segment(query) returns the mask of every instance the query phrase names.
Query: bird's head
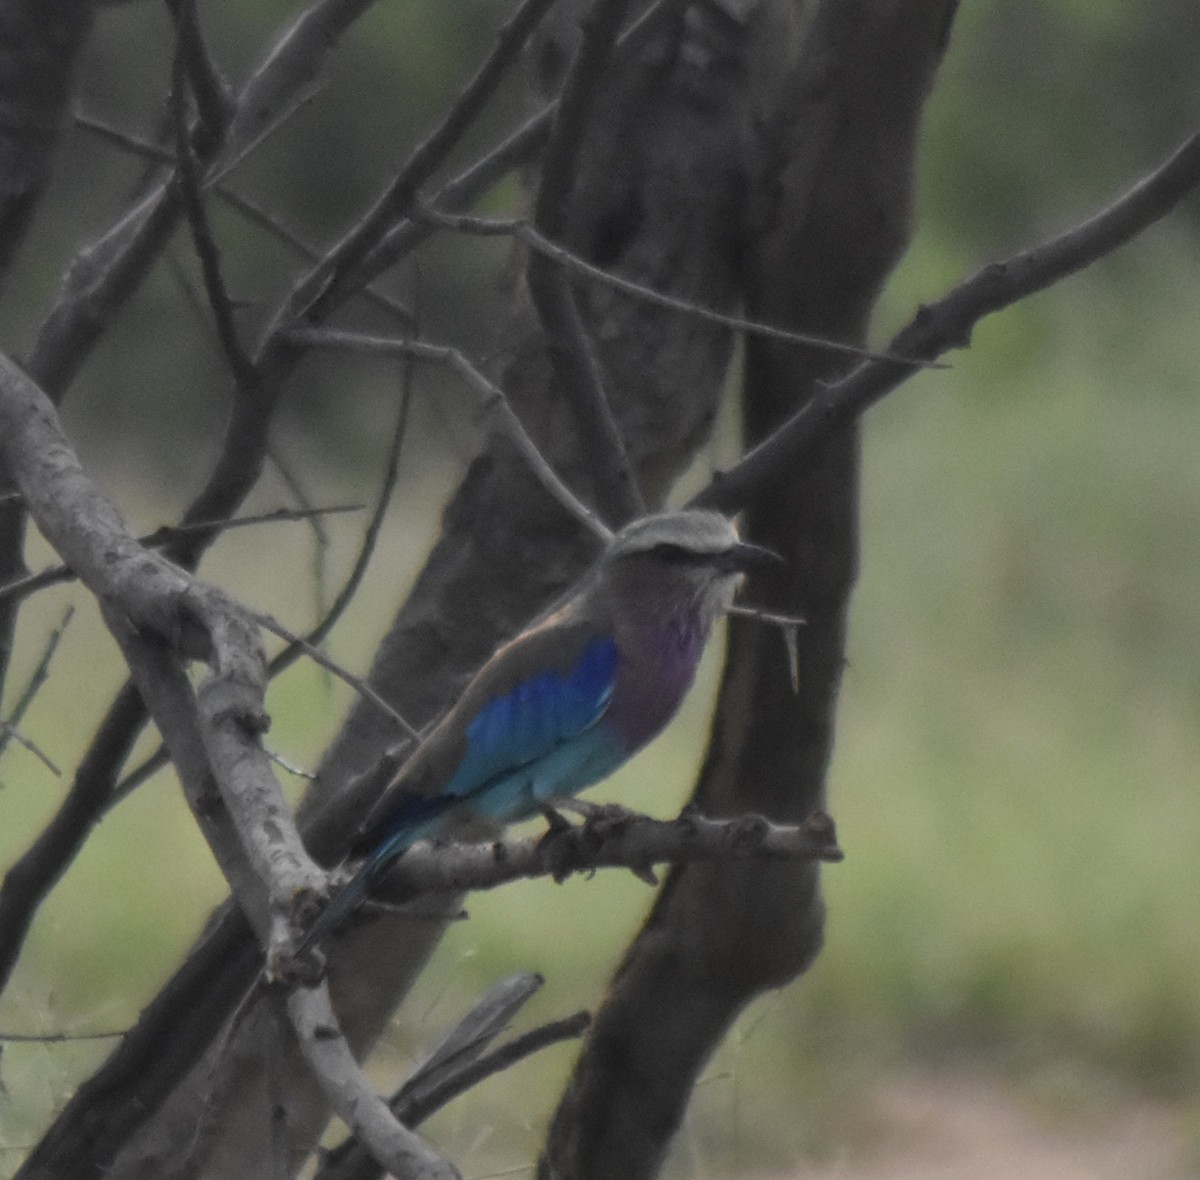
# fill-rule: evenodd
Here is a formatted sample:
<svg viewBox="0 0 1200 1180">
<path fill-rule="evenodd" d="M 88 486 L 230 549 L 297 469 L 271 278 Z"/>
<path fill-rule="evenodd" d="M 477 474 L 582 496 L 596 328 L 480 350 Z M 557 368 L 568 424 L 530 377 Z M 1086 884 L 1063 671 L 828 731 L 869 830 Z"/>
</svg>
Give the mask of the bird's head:
<svg viewBox="0 0 1200 1180">
<path fill-rule="evenodd" d="M 649 591 L 657 590 L 697 605 L 708 618 L 714 618 L 726 611 L 745 575 L 754 569 L 781 564 L 783 559 L 773 551 L 741 540 L 733 523 L 720 513 L 694 509 L 650 515 L 633 522 L 616 534 L 602 560 L 602 567 L 612 581 L 634 581 Z"/>
</svg>

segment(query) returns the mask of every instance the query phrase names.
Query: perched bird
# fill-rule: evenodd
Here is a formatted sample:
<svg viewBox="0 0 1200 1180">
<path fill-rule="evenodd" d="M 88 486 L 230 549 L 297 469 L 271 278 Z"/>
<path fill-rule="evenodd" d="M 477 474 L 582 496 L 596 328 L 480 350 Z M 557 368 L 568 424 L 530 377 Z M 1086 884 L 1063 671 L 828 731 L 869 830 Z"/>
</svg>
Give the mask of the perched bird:
<svg viewBox="0 0 1200 1180">
<path fill-rule="evenodd" d="M 301 952 L 327 934 L 358 904 L 370 886 L 413 842 L 440 832 L 453 815 L 477 816 L 505 823 L 525 818 L 610 775 L 665 727 L 689 689 L 714 622 L 728 609 L 746 570 L 782 560 L 770 550 L 741 541 L 733 524 L 714 511 L 688 510 L 647 516 L 620 530 L 575 593 L 562 605 L 497 650 L 446 715 L 416 749 L 365 821 L 350 853 L 366 858 L 352 879 L 336 893 L 302 941 Z"/>
</svg>

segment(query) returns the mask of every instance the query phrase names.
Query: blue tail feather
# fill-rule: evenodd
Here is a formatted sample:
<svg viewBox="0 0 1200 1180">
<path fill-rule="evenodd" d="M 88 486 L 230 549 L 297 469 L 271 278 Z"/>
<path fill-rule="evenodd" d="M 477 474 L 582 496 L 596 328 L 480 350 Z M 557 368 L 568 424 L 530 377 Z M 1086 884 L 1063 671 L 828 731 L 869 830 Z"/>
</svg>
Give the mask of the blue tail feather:
<svg viewBox="0 0 1200 1180">
<path fill-rule="evenodd" d="M 414 798 L 405 800 L 389 817 L 383 828 L 385 835 L 381 843 L 379 829 L 364 835 L 353 849 L 367 857 L 348 883 L 336 892 L 303 938 L 296 953 L 300 954 L 323 939 L 342 923 L 363 900 L 374 880 L 385 872 L 397 858 L 414 843 L 438 829 L 440 817 L 458 801 L 444 796 L 426 799 Z"/>
<path fill-rule="evenodd" d="M 297 955 L 302 954 L 334 930 L 363 899 L 375 874 L 375 867 L 371 861 L 366 861 L 348 883 L 332 896 L 327 906 L 318 916 L 297 948 Z"/>
</svg>

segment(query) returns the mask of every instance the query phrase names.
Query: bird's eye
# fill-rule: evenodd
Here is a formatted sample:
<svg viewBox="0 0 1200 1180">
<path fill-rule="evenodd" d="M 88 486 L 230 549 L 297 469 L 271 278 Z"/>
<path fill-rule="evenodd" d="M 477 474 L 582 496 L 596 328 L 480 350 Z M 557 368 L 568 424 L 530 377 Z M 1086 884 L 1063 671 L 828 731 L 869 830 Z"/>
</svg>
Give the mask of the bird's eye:
<svg viewBox="0 0 1200 1180">
<path fill-rule="evenodd" d="M 649 552 L 655 559 L 674 564 L 702 564 L 710 556 L 671 542 L 663 542 L 653 546 Z"/>
</svg>

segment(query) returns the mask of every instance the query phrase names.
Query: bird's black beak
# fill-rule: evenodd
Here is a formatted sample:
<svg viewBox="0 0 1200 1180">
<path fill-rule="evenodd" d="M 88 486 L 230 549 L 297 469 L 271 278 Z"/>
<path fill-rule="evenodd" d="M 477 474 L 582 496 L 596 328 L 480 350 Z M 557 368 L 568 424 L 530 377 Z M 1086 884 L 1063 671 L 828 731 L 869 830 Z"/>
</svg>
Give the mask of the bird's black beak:
<svg viewBox="0 0 1200 1180">
<path fill-rule="evenodd" d="M 739 541 L 722 556 L 722 564 L 732 571 L 751 572 L 757 570 L 776 568 L 787 564 L 786 559 L 772 549 L 750 543 Z"/>
</svg>

